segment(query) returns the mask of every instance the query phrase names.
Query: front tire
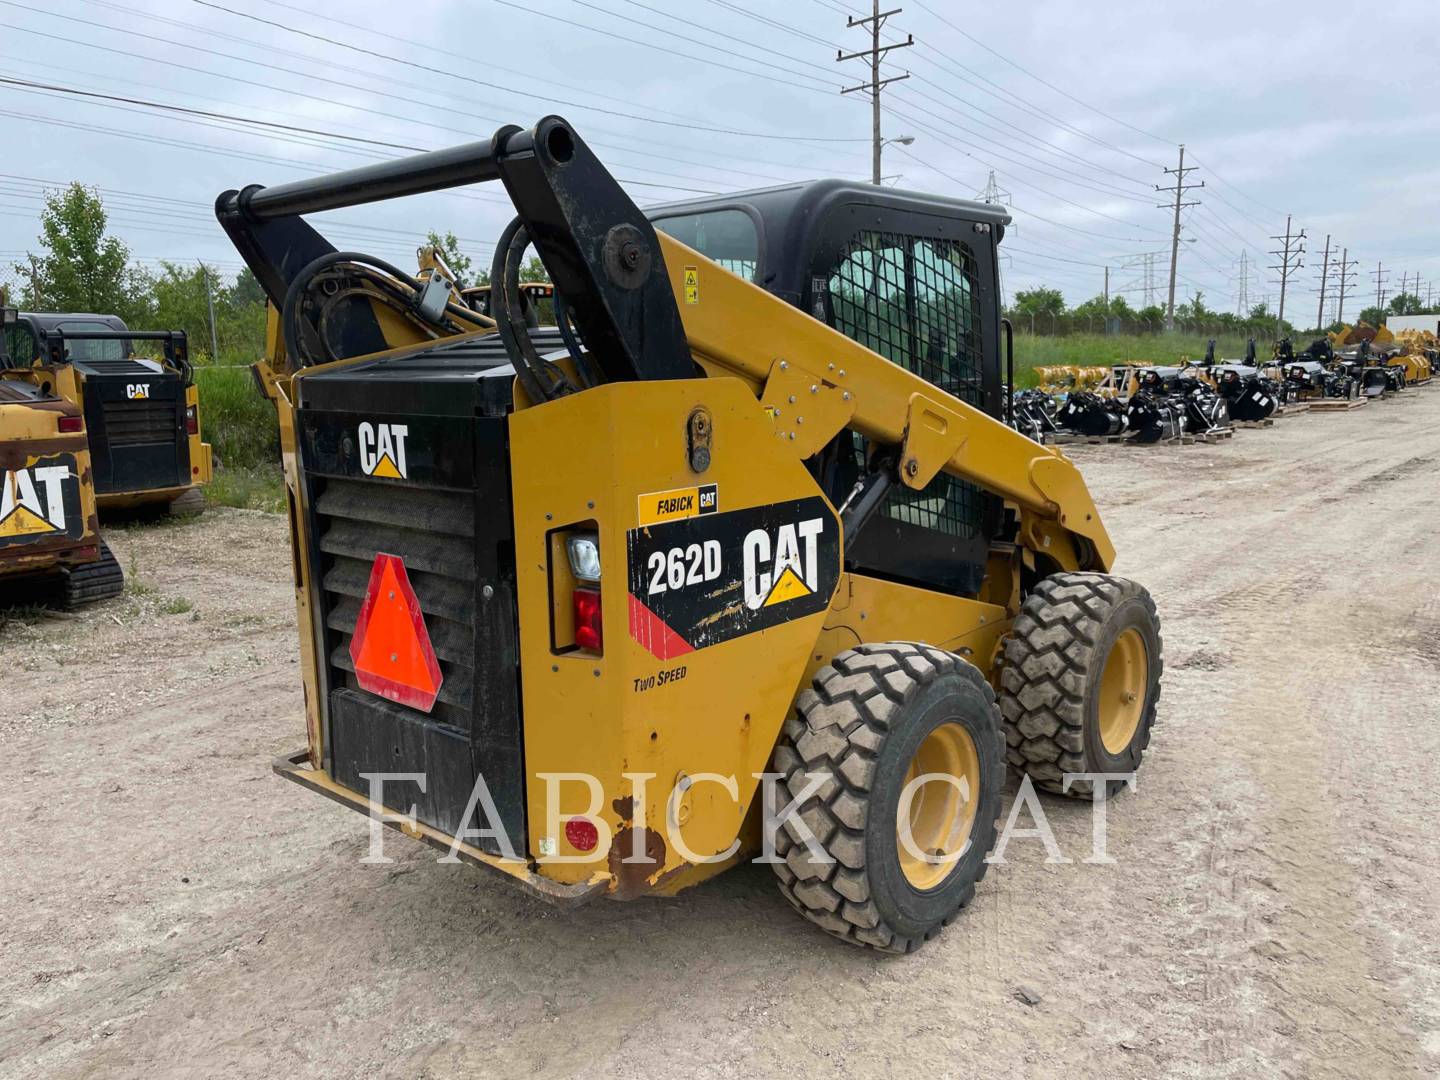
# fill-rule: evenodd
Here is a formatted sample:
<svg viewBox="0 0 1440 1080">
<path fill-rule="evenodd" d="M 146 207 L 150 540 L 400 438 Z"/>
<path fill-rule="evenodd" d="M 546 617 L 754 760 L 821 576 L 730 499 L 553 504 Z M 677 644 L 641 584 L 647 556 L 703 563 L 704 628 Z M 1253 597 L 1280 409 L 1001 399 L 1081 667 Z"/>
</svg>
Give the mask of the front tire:
<svg viewBox="0 0 1440 1080">
<path fill-rule="evenodd" d="M 797 815 L 812 832 L 825 859 L 812 854 L 792 820 L 776 830 L 776 853 L 786 861 L 774 865 L 782 893 L 801 914 L 835 936 L 854 944 L 900 953 L 912 951 L 953 920 L 972 897 L 995 841 L 1004 769 L 1003 744 L 994 694 L 979 671 L 957 655 L 923 644 L 893 642 L 862 645 L 838 654 L 800 697 L 773 756 L 784 803 L 802 794 L 813 772 L 827 777 L 816 793 L 800 805 Z M 918 775 L 955 777 L 911 785 Z M 903 825 L 914 842 L 902 841 Z"/>
<path fill-rule="evenodd" d="M 1139 766 L 1155 720 L 1163 662 L 1159 620 L 1153 601 L 1144 587 L 1126 579 L 1103 574 L 1063 572 L 1045 577 L 1026 599 L 1005 644 L 1000 699 L 1009 762 L 1045 792 L 1090 798 L 1094 785 L 1081 779 L 1064 786 L 1065 773 L 1133 773 Z M 1122 780 L 1109 781 L 1111 793 L 1122 787 Z"/>
</svg>

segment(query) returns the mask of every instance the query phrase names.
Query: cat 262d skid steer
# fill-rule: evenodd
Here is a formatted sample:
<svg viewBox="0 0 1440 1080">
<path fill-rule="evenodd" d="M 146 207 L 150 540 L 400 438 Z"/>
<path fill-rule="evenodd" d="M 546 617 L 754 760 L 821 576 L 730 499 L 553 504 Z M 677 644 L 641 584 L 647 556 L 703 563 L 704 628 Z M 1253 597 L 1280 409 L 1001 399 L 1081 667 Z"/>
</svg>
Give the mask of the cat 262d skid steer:
<svg viewBox="0 0 1440 1080">
<path fill-rule="evenodd" d="M 306 696 L 308 747 L 276 764 L 281 774 L 557 902 L 672 894 L 753 855 L 773 864 L 784 897 L 813 922 L 852 943 L 906 952 L 934 935 L 970 898 L 993 846 L 1006 759 L 1047 790 L 1092 796 L 1114 791 L 1138 765 L 1155 719 L 1162 646 L 1153 602 L 1140 586 L 1108 574 L 1115 550 L 1071 461 L 1010 429 L 994 262 L 1007 218 L 992 206 L 830 181 L 640 211 L 565 120 L 552 116 L 480 142 L 312 180 L 222 193 L 216 214 L 272 301 L 270 350 L 256 373 L 280 413 Z M 303 215 L 498 178 L 519 214 L 497 240 L 489 317 L 477 314 L 438 270 L 412 276 L 374 257 L 333 249 Z M 553 280 L 556 327 L 526 325 L 517 271 L 532 244 Z"/>
</svg>

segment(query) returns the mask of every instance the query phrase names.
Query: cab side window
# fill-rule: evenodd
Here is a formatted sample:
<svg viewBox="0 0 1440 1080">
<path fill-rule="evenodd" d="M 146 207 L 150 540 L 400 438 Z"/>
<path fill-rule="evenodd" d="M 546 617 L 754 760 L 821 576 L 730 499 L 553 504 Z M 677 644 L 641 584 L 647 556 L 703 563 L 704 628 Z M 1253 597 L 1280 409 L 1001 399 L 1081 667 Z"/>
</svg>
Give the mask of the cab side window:
<svg viewBox="0 0 1440 1080">
<path fill-rule="evenodd" d="M 834 328 L 962 400 L 983 408 L 981 320 L 974 257 L 968 245 L 956 241 L 892 233 L 861 231 L 849 242 L 827 279 L 829 321 Z"/>
<path fill-rule="evenodd" d="M 860 231 L 846 245 L 826 279 L 828 321 L 833 328 L 956 397 L 979 408 L 985 408 L 980 306 L 976 285 L 977 269 L 972 251 L 964 242 L 899 233 Z M 981 540 L 984 532 L 985 495 L 977 486 L 941 473 L 920 492 L 898 485 L 892 489 L 880 512 L 893 522 L 952 539 Z M 876 566 L 900 576 L 929 577 L 924 568 L 905 573 L 899 566 L 889 566 L 890 555 L 876 552 Z M 866 441 L 857 434 L 854 438 L 857 468 L 865 468 Z"/>
<path fill-rule="evenodd" d="M 28 325 L 22 322 L 17 322 L 5 327 L 5 351 L 10 363 L 19 366 L 27 366 L 37 358 L 36 342 L 33 333 Z"/>
</svg>

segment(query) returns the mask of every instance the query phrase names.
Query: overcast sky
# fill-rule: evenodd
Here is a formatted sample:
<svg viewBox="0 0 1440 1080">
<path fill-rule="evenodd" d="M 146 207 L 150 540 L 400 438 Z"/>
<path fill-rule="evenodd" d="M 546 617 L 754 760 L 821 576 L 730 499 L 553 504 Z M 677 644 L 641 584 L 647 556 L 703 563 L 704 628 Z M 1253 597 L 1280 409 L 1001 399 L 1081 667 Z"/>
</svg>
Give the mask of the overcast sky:
<svg viewBox="0 0 1440 1080">
<path fill-rule="evenodd" d="M 0 84 L 0 126 L 10 151 L 0 179 L 0 264 L 35 248 L 41 191 L 74 179 L 101 189 L 115 230 L 142 261 L 202 259 L 231 274 L 241 265 L 210 212 L 216 194 L 230 187 L 279 183 L 401 153 L 374 143 L 433 148 L 488 135 L 502 123 L 530 124 L 549 111 L 566 115 L 641 204 L 822 176 L 869 178 L 870 111 L 862 96 L 838 91 L 865 76 L 860 62 L 835 63 L 836 50 L 865 48 L 867 35 L 844 24 L 864 0 L 392 0 L 320 5 L 317 0 L 0 0 L 6 77 L 329 133 L 314 135 Z M 1152 251 L 1159 300 L 1168 266 L 1170 213 L 1155 206 L 1183 141 L 1201 205 L 1186 211 L 1179 300 L 1200 289 L 1210 307 L 1235 310 L 1245 251 L 1250 302 L 1279 296 L 1270 236 L 1284 231 L 1286 213 L 1307 231 L 1305 265 L 1292 283 L 1290 304 L 1313 312 L 1326 233 L 1358 263 L 1352 292 L 1373 303 L 1377 261 L 1385 264 L 1389 295 L 1411 274 L 1440 293 L 1440 134 L 1435 51 L 1440 42 L 1440 1 L 1394 0 L 1366 5 L 1325 0 L 1216 0 L 1193 6 L 1131 0 L 987 3 L 898 0 L 885 37 L 917 43 L 889 54 L 886 75 L 912 74 L 886 90 L 885 136 L 914 135 L 913 145 L 886 147 L 884 173 L 900 186 L 973 198 L 991 173 L 1012 201 L 1016 225 L 1004 243 L 1007 291 L 1049 283 L 1072 303 L 1101 292 L 1104 270 L 1137 307 L 1144 301 L 1144 254 Z M 455 231 L 467 252 L 486 262 L 509 207 L 496 186 L 336 212 L 320 228 L 335 241 L 410 265 L 427 228 Z"/>
</svg>

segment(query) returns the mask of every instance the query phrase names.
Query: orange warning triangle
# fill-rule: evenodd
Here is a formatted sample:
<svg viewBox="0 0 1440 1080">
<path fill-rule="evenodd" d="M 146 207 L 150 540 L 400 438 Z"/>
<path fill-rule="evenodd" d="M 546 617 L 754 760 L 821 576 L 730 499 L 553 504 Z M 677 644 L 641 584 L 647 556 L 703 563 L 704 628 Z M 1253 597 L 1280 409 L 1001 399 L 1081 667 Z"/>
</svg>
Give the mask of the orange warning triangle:
<svg viewBox="0 0 1440 1080">
<path fill-rule="evenodd" d="M 49 533 L 57 531 L 54 525 L 37 515 L 23 505 L 17 505 L 0 523 L 0 537 L 13 537 L 25 535 Z"/>
<path fill-rule="evenodd" d="M 433 708 L 443 679 L 418 599 L 410 582 L 402 558 L 382 552 L 376 556 L 365 597 L 349 649 L 359 686 L 368 692 L 428 713 Z"/>
<path fill-rule="evenodd" d="M 776 581 L 762 606 L 768 606 L 801 597 L 810 595 L 812 590 L 808 588 L 798 576 L 792 567 L 787 566 Z"/>
</svg>

